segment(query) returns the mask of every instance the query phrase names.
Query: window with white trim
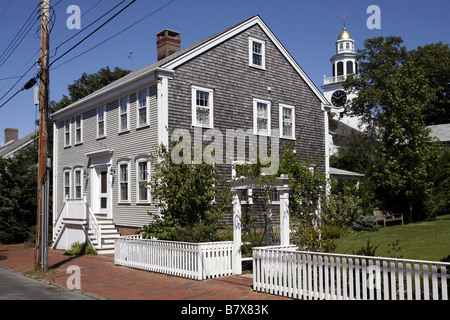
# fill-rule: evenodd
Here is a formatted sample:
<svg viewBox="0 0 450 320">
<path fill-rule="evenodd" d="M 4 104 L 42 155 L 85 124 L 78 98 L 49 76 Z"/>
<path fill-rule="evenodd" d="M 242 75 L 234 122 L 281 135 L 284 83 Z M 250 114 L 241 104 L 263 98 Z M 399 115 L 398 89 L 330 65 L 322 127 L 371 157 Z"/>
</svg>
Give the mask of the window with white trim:
<svg viewBox="0 0 450 320">
<path fill-rule="evenodd" d="M 145 126 L 149 124 L 148 95 L 148 89 L 144 89 L 137 92 L 137 128 Z"/>
<path fill-rule="evenodd" d="M 253 37 L 249 37 L 249 65 L 256 68 L 265 69 L 265 41 Z"/>
<path fill-rule="evenodd" d="M 67 199 L 69 199 L 71 195 L 71 190 L 70 186 L 71 178 L 71 172 L 69 169 L 65 169 L 67 170 L 64 170 L 64 197 Z"/>
<path fill-rule="evenodd" d="M 75 144 L 81 144 L 83 141 L 83 133 L 82 129 L 83 129 L 82 115 L 79 115 L 75 117 Z"/>
<path fill-rule="evenodd" d="M 145 203 L 150 202 L 150 192 L 148 184 L 150 181 L 150 163 L 147 158 L 143 158 L 136 161 L 137 187 L 137 202 Z"/>
<path fill-rule="evenodd" d="M 271 203 L 274 204 L 280 204 L 280 194 L 278 190 L 279 189 L 274 189 L 272 190 L 271 199 Z"/>
<path fill-rule="evenodd" d="M 192 125 L 202 127 L 213 128 L 213 107 L 214 109 L 213 96 L 214 90 L 210 88 L 201 87 L 197 86 L 192 86 Z"/>
<path fill-rule="evenodd" d="M 118 164 L 118 168 L 119 182 L 118 184 L 119 188 L 119 202 L 125 203 L 129 203 L 130 201 L 130 168 L 128 160 L 127 162 L 123 161 Z"/>
<path fill-rule="evenodd" d="M 97 138 L 101 138 L 106 136 L 106 108 L 105 106 L 101 106 L 97 108 Z"/>
<path fill-rule="evenodd" d="M 64 147 L 68 147 L 71 146 L 71 123 L 70 119 L 66 120 L 65 119 L 64 126 L 64 134 L 65 136 L 64 141 Z"/>
<path fill-rule="evenodd" d="M 253 101 L 253 106 L 254 112 L 253 110 L 254 124 L 254 134 L 270 136 L 271 122 L 271 105 L 270 101 L 258 99 L 254 98 Z"/>
<path fill-rule="evenodd" d="M 122 132 L 130 130 L 129 125 L 129 98 L 128 96 L 124 96 L 119 99 L 119 132 Z"/>
<path fill-rule="evenodd" d="M 282 138 L 295 139 L 295 107 L 291 105 L 284 104 L 280 104 L 279 114 L 280 124 L 280 137 Z"/>
<path fill-rule="evenodd" d="M 83 170 L 81 169 L 75 169 L 74 172 L 74 186 L 75 198 L 77 199 L 81 199 L 83 194 L 82 186 L 83 184 Z"/>
</svg>

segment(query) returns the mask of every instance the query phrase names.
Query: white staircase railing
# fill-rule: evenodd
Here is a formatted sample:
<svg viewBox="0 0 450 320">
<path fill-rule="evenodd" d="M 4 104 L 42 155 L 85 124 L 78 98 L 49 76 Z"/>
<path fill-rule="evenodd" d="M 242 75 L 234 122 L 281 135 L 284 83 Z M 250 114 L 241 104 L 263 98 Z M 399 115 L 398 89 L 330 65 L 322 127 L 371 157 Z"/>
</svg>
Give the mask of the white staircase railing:
<svg viewBox="0 0 450 320">
<path fill-rule="evenodd" d="M 90 231 L 91 229 L 94 234 L 94 236 L 97 240 L 97 249 L 102 249 L 102 233 L 101 226 L 98 221 L 95 215 L 92 211 L 86 199 L 86 197 L 84 197 L 85 210 L 88 215 L 87 217 L 88 223 L 88 228 Z"/>
<path fill-rule="evenodd" d="M 84 231 L 88 234 L 88 230 L 92 230 L 94 239 L 97 239 L 97 249 L 102 249 L 102 233 L 101 226 L 98 221 L 95 215 L 92 211 L 87 201 L 86 196 L 82 199 L 70 199 L 66 198 L 55 222 L 53 225 L 53 227 L 56 233 L 53 237 L 53 248 L 55 248 L 61 237 L 65 228 L 64 219 L 70 219 L 77 220 L 81 221 L 83 226 L 87 222 L 88 229 Z M 91 243 L 93 241 L 90 239 Z"/>
</svg>

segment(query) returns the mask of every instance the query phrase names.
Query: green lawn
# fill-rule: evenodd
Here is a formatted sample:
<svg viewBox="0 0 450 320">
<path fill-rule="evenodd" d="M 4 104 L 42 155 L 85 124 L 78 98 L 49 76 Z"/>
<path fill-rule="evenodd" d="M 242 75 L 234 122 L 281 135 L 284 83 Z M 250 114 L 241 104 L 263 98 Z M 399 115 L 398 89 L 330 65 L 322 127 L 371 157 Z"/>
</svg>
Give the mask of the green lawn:
<svg viewBox="0 0 450 320">
<path fill-rule="evenodd" d="M 335 241 L 337 246 L 335 253 L 350 254 L 354 251 L 358 251 L 362 247 L 366 245 L 368 239 L 370 239 L 370 243 L 375 246 L 379 245 L 376 251 L 376 256 L 390 257 L 394 257 L 395 253 L 389 252 L 389 245 L 398 240 L 400 249 L 399 254 L 403 259 L 412 259 L 438 261 L 450 255 L 450 215 L 438 216 L 435 221 L 423 221 L 405 225 L 390 223 L 387 228 L 381 227 L 379 231 L 375 232 L 347 232 Z"/>
</svg>

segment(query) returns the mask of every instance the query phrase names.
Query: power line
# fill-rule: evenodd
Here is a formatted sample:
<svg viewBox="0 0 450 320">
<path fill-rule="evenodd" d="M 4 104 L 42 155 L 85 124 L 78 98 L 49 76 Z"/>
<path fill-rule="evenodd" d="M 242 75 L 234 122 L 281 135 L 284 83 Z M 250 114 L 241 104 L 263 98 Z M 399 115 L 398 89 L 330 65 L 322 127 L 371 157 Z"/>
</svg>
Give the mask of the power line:
<svg viewBox="0 0 450 320">
<path fill-rule="evenodd" d="M 163 9 L 167 6 L 174 2 L 175 2 L 175 0 L 171 0 L 162 6 L 142 18 L 136 22 L 123 29 L 110 37 L 94 46 L 89 49 L 66 61 L 58 65 L 51 69 L 52 70 L 56 69 L 70 62 L 87 53 L 93 50 L 103 44 L 119 35 L 133 27 L 151 16 Z M 53 63 L 57 61 L 53 61 Z"/>
<path fill-rule="evenodd" d="M 70 52 L 77 47 L 87 39 L 111 21 L 124 11 L 133 4 L 137 0 L 133 0 L 118 12 L 101 25 L 76 44 L 71 48 L 64 53 L 53 61 L 49 66 L 49 68 L 57 61 L 59 60 Z"/>
<path fill-rule="evenodd" d="M 17 48 L 22 42 L 31 30 L 35 24 L 36 24 L 37 20 L 33 21 L 33 17 L 35 13 L 34 9 L 32 13 L 27 20 L 22 26 L 19 31 L 4 51 L 0 56 L 0 62 L 1 60 L 0 69 L 3 65 L 7 61 Z"/>
</svg>

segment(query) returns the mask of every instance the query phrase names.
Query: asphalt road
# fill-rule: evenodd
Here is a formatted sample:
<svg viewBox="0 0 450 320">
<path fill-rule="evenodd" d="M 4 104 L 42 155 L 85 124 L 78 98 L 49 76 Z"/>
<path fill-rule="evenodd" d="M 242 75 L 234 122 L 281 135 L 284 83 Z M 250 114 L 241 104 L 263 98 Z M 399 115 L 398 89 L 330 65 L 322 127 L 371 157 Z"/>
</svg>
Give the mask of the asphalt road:
<svg viewBox="0 0 450 320">
<path fill-rule="evenodd" d="M 69 291 L 61 287 L 45 281 L 36 280 L 4 268 L 0 268 L 0 300 L 95 300 L 95 298 L 75 291 Z"/>
</svg>

